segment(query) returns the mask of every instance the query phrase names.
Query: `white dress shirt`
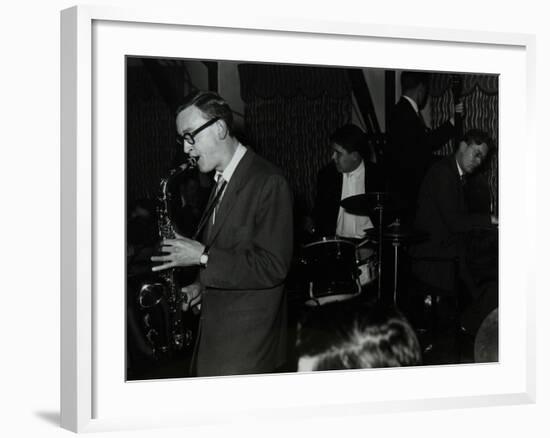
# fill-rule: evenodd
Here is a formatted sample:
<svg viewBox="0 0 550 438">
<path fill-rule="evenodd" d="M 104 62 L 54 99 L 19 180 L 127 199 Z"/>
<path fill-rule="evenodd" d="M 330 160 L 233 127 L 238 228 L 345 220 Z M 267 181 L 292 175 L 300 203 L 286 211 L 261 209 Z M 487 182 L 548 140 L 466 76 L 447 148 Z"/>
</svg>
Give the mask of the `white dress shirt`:
<svg viewBox="0 0 550 438">
<path fill-rule="evenodd" d="M 239 143 L 230 161 L 222 173 L 216 171 L 214 178 L 217 184 L 220 178 L 227 182 L 225 187 L 229 184 L 230 180 L 236 169 L 239 163 L 245 154 L 247 150 L 243 145 Z M 215 222 L 215 217 L 217 208 L 215 208 L 212 214 L 212 224 L 216 223 Z M 225 190 L 224 189 L 218 201 L 218 205 L 219 205 L 223 197 Z"/>
<path fill-rule="evenodd" d="M 364 237 L 366 229 L 374 228 L 369 216 L 359 216 L 348 213 L 340 206 L 337 222 L 336 232 L 337 236 L 351 238 L 360 238 Z M 342 189 L 341 200 L 348 197 L 365 193 L 365 181 L 366 175 L 364 161 L 352 172 L 343 173 Z"/>
</svg>

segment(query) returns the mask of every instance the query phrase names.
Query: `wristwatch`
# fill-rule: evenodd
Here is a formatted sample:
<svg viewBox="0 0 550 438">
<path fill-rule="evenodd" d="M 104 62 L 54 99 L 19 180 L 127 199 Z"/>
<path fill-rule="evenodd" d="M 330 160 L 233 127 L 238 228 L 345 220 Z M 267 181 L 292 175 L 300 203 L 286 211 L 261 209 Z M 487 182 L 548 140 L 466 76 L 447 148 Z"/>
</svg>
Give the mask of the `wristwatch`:
<svg viewBox="0 0 550 438">
<path fill-rule="evenodd" d="M 205 246 L 204 250 L 200 257 L 199 262 L 199 264 L 201 268 L 205 268 L 208 262 L 209 254 L 208 256 L 209 248 L 208 246 Z"/>
</svg>

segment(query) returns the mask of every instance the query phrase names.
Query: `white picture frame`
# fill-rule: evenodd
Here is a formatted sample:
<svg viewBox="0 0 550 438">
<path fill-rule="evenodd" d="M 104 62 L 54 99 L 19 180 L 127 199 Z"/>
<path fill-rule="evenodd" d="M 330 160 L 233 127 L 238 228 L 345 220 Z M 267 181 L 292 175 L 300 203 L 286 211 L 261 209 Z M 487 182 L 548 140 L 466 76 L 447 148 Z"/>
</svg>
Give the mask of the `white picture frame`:
<svg viewBox="0 0 550 438">
<path fill-rule="evenodd" d="M 62 107 L 61 156 L 61 252 L 61 426 L 76 432 L 134 428 L 199 425 L 281 417 L 305 417 L 428 409 L 530 403 L 535 401 L 534 292 L 532 270 L 527 261 L 514 259 L 513 254 L 527 253 L 535 243 L 534 152 L 534 36 L 528 35 L 466 31 L 307 20 L 294 17 L 279 18 L 242 16 L 228 20 L 212 11 L 207 15 L 187 11 L 141 10 L 80 6 L 61 11 L 61 101 Z M 127 382 L 121 379 L 124 350 L 119 347 L 124 335 L 122 304 L 124 270 L 123 221 L 121 201 L 124 147 L 124 86 L 124 54 L 344 65 L 453 71 L 500 73 L 500 175 L 501 253 L 500 362 L 496 364 L 286 375 L 189 379 L 185 381 Z M 145 415 L 132 403 L 141 397 L 148 400 L 163 400 Z M 526 153 L 520 156 L 510 154 L 510 145 L 522 140 Z M 523 199 L 531 210 L 513 209 L 509 199 Z M 291 403 L 286 396 L 290 388 L 301 388 Z M 187 48 L 178 43 L 178 37 L 193 39 Z M 363 50 L 372 50 L 369 63 L 365 60 Z M 188 401 L 177 397 L 184 388 Z M 365 385 L 370 391 L 349 391 Z M 225 395 L 240 393 L 236 400 Z M 390 56 L 399 52 L 399 59 Z"/>
</svg>

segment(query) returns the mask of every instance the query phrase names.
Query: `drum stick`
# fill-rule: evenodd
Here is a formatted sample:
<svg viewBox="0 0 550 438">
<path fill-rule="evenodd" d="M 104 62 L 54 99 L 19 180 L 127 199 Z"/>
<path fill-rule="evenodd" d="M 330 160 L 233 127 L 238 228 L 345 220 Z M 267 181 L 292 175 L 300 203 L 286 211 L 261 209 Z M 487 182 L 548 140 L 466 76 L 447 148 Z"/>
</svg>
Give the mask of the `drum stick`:
<svg viewBox="0 0 550 438">
<path fill-rule="evenodd" d="M 367 243 L 369 243 L 369 238 L 367 238 L 357 244 L 356 247 L 358 248 L 362 246 Z"/>
</svg>

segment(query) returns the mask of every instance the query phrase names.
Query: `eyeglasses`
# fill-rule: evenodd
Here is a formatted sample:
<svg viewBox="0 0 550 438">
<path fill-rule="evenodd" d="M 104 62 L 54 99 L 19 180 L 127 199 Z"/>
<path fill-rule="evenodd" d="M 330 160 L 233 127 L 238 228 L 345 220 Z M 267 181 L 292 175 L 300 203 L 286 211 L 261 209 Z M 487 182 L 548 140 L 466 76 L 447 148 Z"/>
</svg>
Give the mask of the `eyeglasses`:
<svg viewBox="0 0 550 438">
<path fill-rule="evenodd" d="M 193 131 L 191 133 L 187 132 L 182 135 L 178 135 L 176 140 L 181 146 L 185 142 L 191 145 L 195 145 L 195 139 L 196 135 L 205 129 L 212 125 L 220 119 L 220 117 L 216 117 L 211 119 Z"/>
</svg>

